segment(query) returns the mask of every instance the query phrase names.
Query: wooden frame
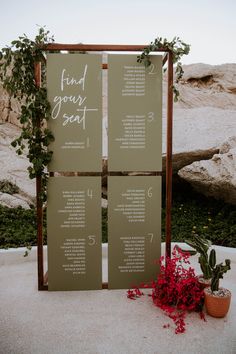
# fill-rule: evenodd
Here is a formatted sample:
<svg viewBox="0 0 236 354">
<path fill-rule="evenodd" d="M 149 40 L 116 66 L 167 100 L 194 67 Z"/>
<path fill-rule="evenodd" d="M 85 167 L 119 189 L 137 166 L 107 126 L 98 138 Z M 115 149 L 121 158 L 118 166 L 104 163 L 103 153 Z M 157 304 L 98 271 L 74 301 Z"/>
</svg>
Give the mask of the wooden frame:
<svg viewBox="0 0 236 354">
<path fill-rule="evenodd" d="M 163 58 L 163 67 L 167 61 L 168 62 L 167 81 L 167 132 L 166 155 L 166 256 L 171 257 L 171 218 L 172 196 L 172 147 L 173 115 L 173 53 L 169 50 L 160 48 L 155 51 L 160 52 L 164 52 L 165 54 Z M 36 191 L 37 213 L 37 253 L 38 275 L 38 290 L 48 290 L 48 282 L 47 271 L 44 275 L 43 244 L 43 209 L 40 195 L 42 184 L 42 180 L 39 175 L 36 179 Z M 91 51 L 100 52 L 109 51 L 136 52 L 142 52 L 146 45 L 120 45 L 74 44 L 61 44 L 53 43 L 47 45 L 44 50 L 47 51 Z M 41 63 L 37 62 L 35 65 L 35 81 L 37 86 L 40 87 L 41 83 Z M 108 283 L 103 283 L 102 288 L 108 288 Z M 107 64 L 103 64 L 103 70 L 108 68 Z M 164 175 L 160 172 L 156 172 L 155 175 Z M 40 121 L 38 121 L 38 125 L 40 126 Z"/>
</svg>

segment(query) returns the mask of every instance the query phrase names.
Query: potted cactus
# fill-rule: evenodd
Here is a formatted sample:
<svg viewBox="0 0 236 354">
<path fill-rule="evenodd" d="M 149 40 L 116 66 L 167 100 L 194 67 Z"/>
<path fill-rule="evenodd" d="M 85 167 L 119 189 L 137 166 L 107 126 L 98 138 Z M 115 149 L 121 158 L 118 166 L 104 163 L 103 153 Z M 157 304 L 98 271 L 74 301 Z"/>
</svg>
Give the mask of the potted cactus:
<svg viewBox="0 0 236 354">
<path fill-rule="evenodd" d="M 208 314 L 214 317 L 225 317 L 228 311 L 230 306 L 231 296 L 231 292 L 227 289 L 219 287 L 219 280 L 223 278 L 223 274 L 230 270 L 230 260 L 226 258 L 225 264 L 221 263 L 216 265 L 216 260 L 211 264 L 212 268 L 212 273 L 211 286 L 204 289 L 205 300 L 205 304 L 206 310 Z"/>
</svg>

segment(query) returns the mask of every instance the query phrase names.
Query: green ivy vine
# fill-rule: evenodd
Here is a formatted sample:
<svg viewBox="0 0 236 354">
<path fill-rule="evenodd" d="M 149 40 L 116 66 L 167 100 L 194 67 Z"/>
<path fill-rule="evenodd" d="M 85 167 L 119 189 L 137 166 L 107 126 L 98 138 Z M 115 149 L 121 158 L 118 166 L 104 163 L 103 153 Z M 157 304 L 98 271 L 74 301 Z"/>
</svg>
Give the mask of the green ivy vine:
<svg viewBox="0 0 236 354">
<path fill-rule="evenodd" d="M 175 83 L 177 84 L 182 77 L 184 72 L 182 67 L 182 63 L 180 61 L 183 55 L 188 55 L 190 51 L 190 45 L 182 41 L 179 37 L 174 37 L 170 42 L 166 38 L 158 37 L 153 41 L 149 44 L 137 58 L 137 62 L 142 63 L 147 67 L 151 65 L 151 60 L 150 53 L 158 49 L 168 50 L 172 52 L 173 56 L 173 64 L 176 64 L 175 69 Z M 179 91 L 175 85 L 173 85 L 174 100 L 177 102 L 179 98 Z"/>
<path fill-rule="evenodd" d="M 20 155 L 26 150 L 30 165 L 28 168 L 29 176 L 32 179 L 42 175 L 42 193 L 41 197 L 44 202 L 46 199 L 46 187 L 48 176 L 46 168 L 52 157 L 52 151 L 49 150 L 48 146 L 54 139 L 52 132 L 47 127 L 46 121 L 50 118 L 50 105 L 47 99 L 45 62 L 44 52 L 44 48 L 46 44 L 53 42 L 53 38 L 49 36 L 49 32 L 43 28 L 39 28 L 38 34 L 36 36 L 34 41 L 29 39 L 25 34 L 12 42 L 10 47 L 3 48 L 0 53 L 0 78 L 4 87 L 12 97 L 16 98 L 20 104 L 21 109 L 19 118 L 22 128 L 20 136 L 12 142 L 12 146 L 16 148 L 16 152 Z M 36 62 L 41 62 L 42 68 L 42 83 L 41 87 L 37 87 L 34 74 L 34 67 Z"/>
</svg>

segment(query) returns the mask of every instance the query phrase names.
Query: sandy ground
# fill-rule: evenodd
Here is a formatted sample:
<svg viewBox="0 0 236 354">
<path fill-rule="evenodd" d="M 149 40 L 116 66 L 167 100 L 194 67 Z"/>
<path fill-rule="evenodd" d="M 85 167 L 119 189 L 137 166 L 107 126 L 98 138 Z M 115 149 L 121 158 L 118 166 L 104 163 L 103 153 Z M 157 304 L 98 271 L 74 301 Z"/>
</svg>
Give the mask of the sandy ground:
<svg viewBox="0 0 236 354">
<path fill-rule="evenodd" d="M 37 292 L 35 249 L 29 258 L 23 258 L 23 251 L 0 251 L 0 354 L 68 354 L 72 353 L 87 354 L 191 354 L 236 354 L 236 249 L 217 247 L 218 261 L 228 258 L 232 259 L 232 270 L 225 276 L 222 285 L 230 289 L 233 294 L 230 311 L 224 319 L 215 319 L 206 315 L 207 322 L 202 321 L 197 313 L 190 313 L 186 319 L 186 333 L 178 335 L 174 334 L 174 326 L 161 310 L 153 306 L 151 298 L 145 296 L 135 301 L 127 300 L 125 290 L 115 290 L 60 292 Z M 106 253 L 104 254 L 104 281 L 107 273 Z M 197 259 L 193 256 L 192 265 L 197 267 Z M 163 325 L 170 323 L 170 328 L 164 330 Z"/>
</svg>

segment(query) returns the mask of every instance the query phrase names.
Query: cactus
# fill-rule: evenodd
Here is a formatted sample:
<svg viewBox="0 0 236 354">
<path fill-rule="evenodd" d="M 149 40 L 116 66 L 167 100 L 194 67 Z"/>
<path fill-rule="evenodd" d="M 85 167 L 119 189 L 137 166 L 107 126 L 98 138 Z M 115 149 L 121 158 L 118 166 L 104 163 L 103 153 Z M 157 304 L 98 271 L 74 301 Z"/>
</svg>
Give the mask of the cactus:
<svg viewBox="0 0 236 354">
<path fill-rule="evenodd" d="M 212 249 L 210 253 L 209 260 L 209 264 L 212 270 L 215 266 L 216 264 L 216 253 L 214 249 Z"/>
<path fill-rule="evenodd" d="M 204 279 L 210 279 L 212 277 L 212 273 L 210 265 L 209 265 L 207 257 L 205 257 L 201 255 L 200 255 L 198 259 L 199 263 L 200 263 L 200 267 L 202 271 Z"/>
<path fill-rule="evenodd" d="M 208 256 L 208 251 L 212 244 L 211 241 L 199 236 L 199 235 L 195 234 L 193 240 L 185 240 L 186 243 L 197 251 L 195 252 L 200 254 L 200 255 L 198 259 L 203 275 L 204 279 L 211 279 L 212 275 L 212 269 L 211 264 L 214 264 L 215 256 L 215 251 L 211 250 L 210 256 Z"/>
<path fill-rule="evenodd" d="M 214 267 L 212 270 L 212 274 L 211 289 L 212 293 L 214 291 L 218 291 L 219 289 L 219 279 L 223 279 L 223 274 L 227 272 L 227 271 L 231 269 L 230 265 L 231 261 L 228 259 L 225 260 L 225 265 L 222 263 L 216 265 L 216 263 Z"/>
<path fill-rule="evenodd" d="M 196 234 L 195 234 L 193 240 L 185 240 L 186 243 L 196 250 L 195 254 L 198 253 L 200 254 L 198 259 L 203 275 L 204 279 L 211 279 L 211 292 L 219 290 L 219 280 L 223 278 L 223 274 L 227 272 L 227 271 L 231 269 L 230 265 L 231 261 L 228 259 L 225 260 L 225 264 L 221 263 L 216 265 L 216 252 L 213 248 L 210 252 L 209 257 L 208 254 L 209 249 L 211 246 L 211 242 L 203 238 Z"/>
</svg>

